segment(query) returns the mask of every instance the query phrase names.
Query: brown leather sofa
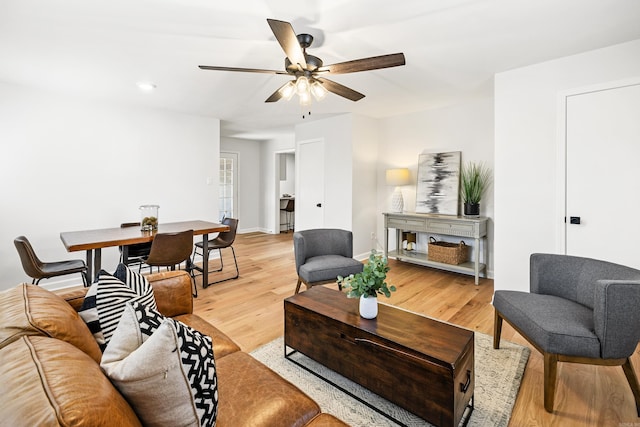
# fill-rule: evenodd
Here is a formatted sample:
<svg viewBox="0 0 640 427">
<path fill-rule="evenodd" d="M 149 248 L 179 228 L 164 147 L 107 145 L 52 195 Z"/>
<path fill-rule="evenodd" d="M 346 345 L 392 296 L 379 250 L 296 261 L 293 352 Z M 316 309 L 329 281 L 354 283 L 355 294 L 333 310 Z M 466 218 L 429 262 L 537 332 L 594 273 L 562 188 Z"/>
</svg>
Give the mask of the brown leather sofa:
<svg viewBox="0 0 640 427">
<path fill-rule="evenodd" d="M 34 285 L 23 284 L 0 293 L 0 386 L 2 390 L 0 417 L 4 425 L 19 426 L 108 426 L 137 426 L 141 425 L 133 410 L 101 371 L 99 364 L 101 353 L 91 333 L 77 313 L 87 289 L 77 289 L 55 293 Z M 306 426 L 321 427 L 346 426 L 343 422 L 328 414 L 321 412 L 318 404 L 293 385 L 240 349 L 236 343 L 212 325 L 194 313 L 190 278 L 184 271 L 153 273 L 147 277 L 152 285 L 159 311 L 166 316 L 171 316 L 210 336 L 213 342 L 218 384 L 219 401 L 216 425 L 220 427 L 257 426 Z"/>
</svg>

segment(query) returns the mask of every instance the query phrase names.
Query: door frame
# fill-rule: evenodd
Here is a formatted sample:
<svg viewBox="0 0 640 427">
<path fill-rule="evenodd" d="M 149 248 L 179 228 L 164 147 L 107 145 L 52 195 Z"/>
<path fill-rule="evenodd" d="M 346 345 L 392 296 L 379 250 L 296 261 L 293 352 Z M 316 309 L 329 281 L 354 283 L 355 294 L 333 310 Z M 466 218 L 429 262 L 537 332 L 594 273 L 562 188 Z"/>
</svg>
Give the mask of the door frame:
<svg viewBox="0 0 640 427">
<path fill-rule="evenodd" d="M 556 190 L 556 240 L 555 242 L 556 252 L 560 254 L 567 254 L 567 224 L 565 220 L 567 216 L 567 107 L 567 99 L 574 96 L 632 86 L 640 84 L 640 76 L 601 83 L 567 90 L 559 92 L 558 99 L 557 125 L 556 180 L 557 185 Z"/>
</svg>

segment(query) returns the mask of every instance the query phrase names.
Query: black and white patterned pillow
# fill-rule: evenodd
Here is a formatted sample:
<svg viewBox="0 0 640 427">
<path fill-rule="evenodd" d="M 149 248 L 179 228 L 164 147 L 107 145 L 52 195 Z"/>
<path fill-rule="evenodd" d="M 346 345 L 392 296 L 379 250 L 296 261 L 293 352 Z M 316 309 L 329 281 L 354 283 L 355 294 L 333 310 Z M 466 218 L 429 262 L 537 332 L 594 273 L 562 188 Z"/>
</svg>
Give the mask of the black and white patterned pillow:
<svg viewBox="0 0 640 427">
<path fill-rule="evenodd" d="M 126 265 L 124 263 L 120 263 L 117 267 L 113 275 L 135 292 L 140 295 L 146 295 L 150 294 L 153 296 L 152 287 L 146 277 L 132 270 Z M 142 303 L 156 310 L 157 309 L 155 298 L 146 298 Z"/>
<path fill-rule="evenodd" d="M 126 307 L 119 325 L 109 345 L 105 351 L 101 363 L 102 369 L 131 404 L 144 424 L 163 425 L 169 424 L 215 426 L 218 400 L 217 379 L 211 338 L 174 319 L 166 318 L 155 310 L 137 302 L 130 302 Z"/>
<path fill-rule="evenodd" d="M 183 367 L 189 380 L 201 426 L 214 426 L 217 414 L 218 395 L 217 379 L 211 338 L 181 322 L 173 319 L 169 319 L 174 324 L 178 338 L 179 347 Z"/>
<path fill-rule="evenodd" d="M 87 292 L 79 313 L 93 334 L 101 350 L 104 351 L 110 339 L 117 327 L 127 302 L 132 301 L 138 301 L 144 304 L 148 304 L 152 307 L 156 305 L 152 287 L 147 283 L 147 287 L 141 286 L 139 294 L 124 283 L 112 275 L 101 269 L 97 281 L 91 285 Z"/>
</svg>

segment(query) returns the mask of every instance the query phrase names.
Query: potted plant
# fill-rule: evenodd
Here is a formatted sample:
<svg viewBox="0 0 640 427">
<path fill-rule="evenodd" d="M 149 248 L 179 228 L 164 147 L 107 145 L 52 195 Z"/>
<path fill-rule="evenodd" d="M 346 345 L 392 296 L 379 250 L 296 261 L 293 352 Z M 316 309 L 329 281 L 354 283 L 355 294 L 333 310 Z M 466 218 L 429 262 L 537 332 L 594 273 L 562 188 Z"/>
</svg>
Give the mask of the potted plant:
<svg viewBox="0 0 640 427">
<path fill-rule="evenodd" d="M 480 209 L 480 201 L 491 182 L 491 169 L 482 163 L 477 164 L 472 162 L 468 162 L 462 166 L 460 174 L 460 194 L 464 204 L 464 216 L 479 217 Z"/>
<path fill-rule="evenodd" d="M 360 303 L 359 308 L 361 316 L 368 319 L 376 318 L 378 309 L 377 304 L 377 295 L 383 295 L 389 298 L 392 291 L 396 291 L 395 286 L 389 286 L 386 282 L 386 274 L 390 269 L 387 258 L 377 254 L 376 250 L 372 249 L 370 256 L 361 273 L 353 274 L 346 277 L 338 276 L 337 282 L 347 293 L 347 297 L 352 298 L 360 298 Z"/>
</svg>

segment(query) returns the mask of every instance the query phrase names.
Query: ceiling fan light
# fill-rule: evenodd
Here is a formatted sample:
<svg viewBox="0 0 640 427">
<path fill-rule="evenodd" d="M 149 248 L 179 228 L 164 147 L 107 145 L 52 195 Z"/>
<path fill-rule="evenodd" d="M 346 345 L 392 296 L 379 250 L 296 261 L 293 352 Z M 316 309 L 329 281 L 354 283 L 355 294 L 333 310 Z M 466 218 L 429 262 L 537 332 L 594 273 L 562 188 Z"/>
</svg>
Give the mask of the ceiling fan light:
<svg viewBox="0 0 640 427">
<path fill-rule="evenodd" d="M 299 98 L 299 102 L 301 106 L 307 106 L 311 105 L 311 96 L 309 92 L 308 91 L 306 92 L 300 93 L 298 94 Z"/>
<path fill-rule="evenodd" d="M 315 98 L 315 99 L 319 101 L 323 100 L 326 96 L 328 92 L 326 88 L 319 82 L 320 81 L 314 80 L 311 85 L 311 92 Z"/>
<path fill-rule="evenodd" d="M 291 99 L 296 92 L 296 86 L 293 81 L 289 81 L 288 83 L 279 89 L 279 91 L 282 97 L 288 101 Z"/>
<path fill-rule="evenodd" d="M 310 86 L 309 81 L 307 77 L 301 76 L 297 78 L 296 83 L 296 90 L 299 96 L 300 96 L 304 93 L 309 94 L 309 90 Z"/>
</svg>

